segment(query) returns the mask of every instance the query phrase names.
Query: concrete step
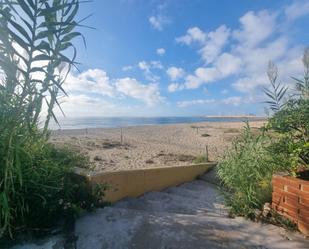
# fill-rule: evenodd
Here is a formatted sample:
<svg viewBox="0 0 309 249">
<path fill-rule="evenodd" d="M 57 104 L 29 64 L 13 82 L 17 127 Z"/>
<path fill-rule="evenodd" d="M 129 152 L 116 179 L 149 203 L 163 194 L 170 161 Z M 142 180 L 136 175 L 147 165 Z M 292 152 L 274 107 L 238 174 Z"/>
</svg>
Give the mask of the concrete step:
<svg viewBox="0 0 309 249">
<path fill-rule="evenodd" d="M 153 212 L 162 212 L 182 214 L 189 214 L 193 215 L 198 214 L 202 214 L 204 215 L 208 213 L 212 212 L 218 216 L 218 213 L 215 213 L 215 208 L 213 207 L 213 203 L 206 203 L 201 201 L 197 198 L 193 199 L 194 198 L 163 192 L 150 192 L 136 199 L 129 199 L 123 200 L 115 204 L 114 207 L 131 209 L 142 210 Z"/>
<path fill-rule="evenodd" d="M 217 170 L 215 166 L 213 169 L 212 169 L 208 172 L 199 177 L 199 180 L 201 180 L 211 183 L 215 185 L 220 186 L 220 181 L 217 175 Z"/>
<path fill-rule="evenodd" d="M 185 197 L 193 201 L 198 200 L 206 205 L 208 209 L 214 212 L 219 213 L 225 216 L 229 215 L 228 214 L 228 208 L 225 207 L 224 203 L 224 199 L 222 195 L 214 187 L 206 188 L 205 191 L 201 191 L 193 190 L 179 186 L 180 187 L 172 187 L 167 189 L 162 192 L 164 192 L 180 196 Z"/>
<path fill-rule="evenodd" d="M 165 190 L 164 192 L 173 192 L 177 194 L 181 194 L 185 196 L 190 197 L 198 198 L 203 201 L 209 202 L 214 201 L 219 202 L 223 204 L 224 203 L 224 199 L 218 187 L 218 186 L 212 184 L 207 182 L 199 181 L 193 181 L 195 182 L 187 183 L 183 184 L 176 187 L 172 187 Z"/>
<path fill-rule="evenodd" d="M 184 184 L 177 186 L 180 187 L 185 188 L 190 190 L 199 191 L 208 191 L 206 190 L 210 189 L 210 191 L 218 191 L 218 187 L 215 185 L 202 180 L 196 180 L 191 182 L 185 183 Z"/>
<path fill-rule="evenodd" d="M 99 209 L 92 213 L 89 213 L 76 221 L 75 233 L 78 238 L 77 243 L 77 249 L 97 249 L 95 248 L 114 249 L 130 248 L 139 249 L 156 249 L 161 248 L 180 249 L 195 248 L 193 249 L 206 248 L 219 249 L 226 248 L 232 249 L 234 248 L 285 249 L 289 248 L 298 249 L 308 248 L 307 241 L 299 237 L 294 235 L 287 240 L 281 229 L 271 225 L 264 225 L 260 223 L 254 223 L 241 218 L 231 219 L 223 217 L 178 214 L 159 212 L 154 213 L 143 210 L 138 210 L 111 207 L 103 209 Z"/>
</svg>

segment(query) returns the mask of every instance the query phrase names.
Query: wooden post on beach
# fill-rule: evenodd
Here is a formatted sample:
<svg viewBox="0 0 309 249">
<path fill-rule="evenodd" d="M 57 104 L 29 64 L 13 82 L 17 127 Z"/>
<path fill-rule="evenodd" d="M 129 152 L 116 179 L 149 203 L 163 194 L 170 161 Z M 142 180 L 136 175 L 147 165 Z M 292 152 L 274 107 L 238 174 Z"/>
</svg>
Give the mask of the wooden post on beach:
<svg viewBox="0 0 309 249">
<path fill-rule="evenodd" d="M 208 161 L 209 161 L 208 152 L 208 147 L 209 146 L 205 145 L 205 156 L 207 160 Z"/>
<path fill-rule="evenodd" d="M 121 126 L 121 132 L 120 139 L 122 145 L 123 143 L 123 130 Z"/>
</svg>

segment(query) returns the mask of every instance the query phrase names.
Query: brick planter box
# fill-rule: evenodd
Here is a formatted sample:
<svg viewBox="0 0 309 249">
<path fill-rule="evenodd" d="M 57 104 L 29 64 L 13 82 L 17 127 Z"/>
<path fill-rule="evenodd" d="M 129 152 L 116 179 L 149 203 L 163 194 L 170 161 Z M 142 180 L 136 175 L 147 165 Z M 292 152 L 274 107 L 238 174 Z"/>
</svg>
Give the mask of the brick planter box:
<svg viewBox="0 0 309 249">
<path fill-rule="evenodd" d="M 272 179 L 273 192 L 272 193 L 272 208 L 285 217 L 297 224 L 299 230 L 305 235 L 309 236 L 309 181 L 289 176 L 274 175 Z"/>
</svg>

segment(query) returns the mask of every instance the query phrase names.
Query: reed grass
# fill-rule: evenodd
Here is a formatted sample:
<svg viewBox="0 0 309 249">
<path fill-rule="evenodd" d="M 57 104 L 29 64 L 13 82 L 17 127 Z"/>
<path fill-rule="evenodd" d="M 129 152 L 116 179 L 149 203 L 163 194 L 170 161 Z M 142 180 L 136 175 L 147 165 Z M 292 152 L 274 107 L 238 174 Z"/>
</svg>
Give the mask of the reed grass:
<svg viewBox="0 0 309 249">
<path fill-rule="evenodd" d="M 83 208 L 80 200 L 74 199 L 73 191 L 75 187 L 67 184 L 69 175 L 72 171 L 73 166 L 80 158 L 68 151 L 61 151 L 47 143 L 48 135 L 48 125 L 51 119 L 57 120 L 54 109 L 57 105 L 60 109 L 59 98 L 66 95 L 63 84 L 72 67 L 76 67 L 76 49 L 72 42 L 77 37 L 83 37 L 76 29 L 82 26 L 76 19 L 80 4 L 78 0 L 0 0 L 0 69 L 1 73 L 0 90 L 0 237 L 9 234 L 12 238 L 16 231 L 28 227 L 35 229 L 53 224 L 55 215 L 62 215 L 67 210 Z M 43 130 L 37 128 L 43 119 Z"/>
</svg>

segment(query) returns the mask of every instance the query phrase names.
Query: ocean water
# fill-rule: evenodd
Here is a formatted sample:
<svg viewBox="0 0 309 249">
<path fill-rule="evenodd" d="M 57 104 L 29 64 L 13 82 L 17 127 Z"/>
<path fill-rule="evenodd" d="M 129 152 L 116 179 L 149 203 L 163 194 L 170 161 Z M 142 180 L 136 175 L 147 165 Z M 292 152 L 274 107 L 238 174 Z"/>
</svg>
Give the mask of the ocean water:
<svg viewBox="0 0 309 249">
<path fill-rule="evenodd" d="M 258 120 L 259 118 L 252 117 L 248 118 L 236 117 L 238 118 L 226 117 L 201 117 L 196 116 L 192 117 L 99 117 L 65 118 L 59 118 L 60 127 L 55 123 L 51 121 L 50 129 L 54 130 L 63 129 L 74 129 L 97 128 L 110 128 L 135 126 L 152 125 L 172 124 L 185 123 L 208 122 L 235 122 L 249 120 Z"/>
</svg>

